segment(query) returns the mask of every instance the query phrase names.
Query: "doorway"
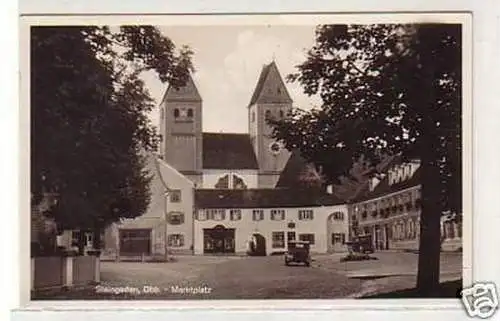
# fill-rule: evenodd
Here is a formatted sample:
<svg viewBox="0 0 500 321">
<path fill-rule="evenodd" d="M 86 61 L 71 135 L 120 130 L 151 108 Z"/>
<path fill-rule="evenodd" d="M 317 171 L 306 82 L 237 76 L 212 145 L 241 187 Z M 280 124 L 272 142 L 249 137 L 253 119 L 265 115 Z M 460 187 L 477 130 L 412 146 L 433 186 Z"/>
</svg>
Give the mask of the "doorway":
<svg viewBox="0 0 500 321">
<path fill-rule="evenodd" d="M 204 253 L 216 254 L 220 254 L 235 253 L 235 228 L 226 228 L 222 225 L 218 225 L 211 229 L 203 229 L 204 237 Z"/>
</svg>

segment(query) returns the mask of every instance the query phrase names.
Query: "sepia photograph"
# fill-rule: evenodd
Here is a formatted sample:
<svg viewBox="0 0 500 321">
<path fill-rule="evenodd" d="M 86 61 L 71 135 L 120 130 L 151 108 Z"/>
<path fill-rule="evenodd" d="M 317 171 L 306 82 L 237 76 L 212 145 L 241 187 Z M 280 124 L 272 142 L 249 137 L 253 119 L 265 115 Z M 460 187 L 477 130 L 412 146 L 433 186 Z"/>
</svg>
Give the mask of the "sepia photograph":
<svg viewBox="0 0 500 321">
<path fill-rule="evenodd" d="M 463 83 L 470 65 L 465 26 L 460 19 L 427 21 L 414 14 L 415 20 L 371 22 L 354 20 L 340 23 L 311 18 L 308 23 L 284 23 L 277 19 L 261 23 L 204 24 L 198 23 L 119 24 L 95 23 L 30 24 L 25 46 L 30 58 L 27 67 L 29 106 L 21 106 L 29 112 L 30 188 L 30 262 L 31 300 L 221 300 L 461 298 L 471 242 L 470 177 L 464 177 L 471 153 L 464 122 L 470 122 L 470 88 Z"/>
</svg>

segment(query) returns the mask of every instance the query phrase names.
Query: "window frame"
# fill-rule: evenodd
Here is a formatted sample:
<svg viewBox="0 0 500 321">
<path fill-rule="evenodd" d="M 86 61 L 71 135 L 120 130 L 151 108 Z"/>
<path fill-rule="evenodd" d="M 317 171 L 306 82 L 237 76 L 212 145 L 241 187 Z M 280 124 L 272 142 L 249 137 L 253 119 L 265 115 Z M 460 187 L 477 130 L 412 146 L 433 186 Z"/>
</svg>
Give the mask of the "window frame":
<svg viewBox="0 0 500 321">
<path fill-rule="evenodd" d="M 168 223 L 171 225 L 181 225 L 185 223 L 185 215 L 183 212 L 177 211 L 172 211 L 168 213 Z M 180 223 L 174 223 L 173 217 L 177 216 L 181 218 L 177 221 Z"/>
<path fill-rule="evenodd" d="M 272 231 L 271 236 L 271 244 L 273 249 L 283 249 L 286 247 L 285 236 L 285 232 L 283 231 Z M 277 240 L 276 236 L 280 236 L 282 237 Z"/>
<path fill-rule="evenodd" d="M 169 193 L 169 202 L 172 203 L 181 203 L 182 201 L 182 191 L 178 189 L 174 189 L 176 190 L 171 190 Z"/>
<path fill-rule="evenodd" d="M 196 219 L 199 221 L 207 221 L 208 219 L 208 214 L 206 210 L 207 209 L 199 209 L 197 212 Z M 201 214 L 202 214 L 204 218 L 202 219 L 200 219 Z"/>
<path fill-rule="evenodd" d="M 252 220 L 255 221 L 263 221 L 264 219 L 264 210 L 260 209 L 253 209 L 252 212 Z M 258 219 L 256 219 L 256 214 L 258 213 L 260 218 Z"/>
<path fill-rule="evenodd" d="M 241 209 L 230 209 L 229 213 L 229 217 L 231 221 L 238 221 L 242 219 L 242 214 Z M 237 219 L 235 219 L 235 213 L 237 213 Z"/>
<path fill-rule="evenodd" d="M 286 219 L 285 209 L 271 209 L 270 212 L 270 217 L 272 221 L 282 221 Z M 277 216 L 276 215 L 279 213 L 281 214 L 279 219 L 275 217 Z"/>
<path fill-rule="evenodd" d="M 178 233 L 174 233 L 176 234 L 168 234 L 167 237 L 167 243 L 169 247 L 176 248 L 180 248 L 185 246 L 185 239 L 184 234 Z M 172 237 L 179 237 L 178 239 L 180 240 L 179 245 L 175 244 L 172 242 L 174 238 Z"/>
<path fill-rule="evenodd" d="M 208 209 L 207 211 L 208 211 L 207 216 L 209 220 L 218 221 L 224 221 L 226 218 L 226 210 L 224 209 Z M 222 214 L 220 215 L 220 219 L 216 219 L 216 215 L 218 214 Z"/>
<path fill-rule="evenodd" d="M 306 209 L 304 210 L 299 210 L 298 213 L 298 219 L 302 221 L 310 221 L 314 220 L 314 211 L 311 209 Z M 304 215 L 306 214 L 311 214 L 309 215 Z"/>
<path fill-rule="evenodd" d="M 310 245 L 314 245 L 315 243 L 315 234 L 313 233 L 301 233 L 298 235 L 298 239 L 301 241 L 308 241 Z M 308 236 L 306 240 L 304 237 L 304 236 Z M 310 237 L 311 235 L 312 237 L 312 238 Z"/>
<path fill-rule="evenodd" d="M 333 232 L 331 236 L 332 237 L 331 244 L 332 242 L 332 246 L 339 245 L 337 244 L 345 245 L 346 236 L 345 233 L 337 233 Z M 340 238 L 340 242 L 336 242 L 337 237 L 339 237 Z"/>
</svg>

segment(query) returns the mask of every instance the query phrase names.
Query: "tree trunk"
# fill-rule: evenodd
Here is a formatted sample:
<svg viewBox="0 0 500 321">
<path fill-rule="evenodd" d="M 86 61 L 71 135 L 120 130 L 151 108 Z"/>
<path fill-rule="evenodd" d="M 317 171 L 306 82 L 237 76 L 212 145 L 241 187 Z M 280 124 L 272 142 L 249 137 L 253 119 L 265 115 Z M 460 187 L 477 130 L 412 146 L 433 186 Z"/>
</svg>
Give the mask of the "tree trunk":
<svg viewBox="0 0 500 321">
<path fill-rule="evenodd" d="M 441 233 L 440 223 L 443 207 L 441 196 L 441 175 L 438 160 L 443 156 L 439 154 L 441 144 L 437 128 L 435 117 L 437 96 L 436 91 L 437 82 L 435 64 L 434 49 L 438 48 L 440 39 L 435 37 L 435 25 L 419 25 L 417 33 L 419 40 L 417 49 L 420 59 L 420 69 L 416 75 L 419 85 L 414 88 L 416 96 L 414 100 L 419 106 L 422 119 L 420 151 L 421 149 L 421 195 L 420 234 L 417 285 L 417 291 L 421 297 L 433 297 L 438 296 L 440 267 Z"/>
<path fill-rule="evenodd" d="M 94 228 L 93 231 L 93 249 L 96 250 L 100 250 L 101 248 L 101 229 L 99 228 Z"/>
<path fill-rule="evenodd" d="M 80 230 L 80 232 L 78 242 L 78 255 L 85 255 L 85 251 L 86 235 L 85 230 Z"/>
<path fill-rule="evenodd" d="M 436 165 L 436 160 L 423 160 L 422 165 L 422 186 L 421 190 L 422 204 L 420 218 L 420 239 L 418 265 L 417 290 L 422 297 L 432 297 L 437 295 L 437 291 L 439 287 L 440 262 L 441 234 L 440 222 L 442 209 L 440 205 L 439 176 L 439 169 Z"/>
</svg>

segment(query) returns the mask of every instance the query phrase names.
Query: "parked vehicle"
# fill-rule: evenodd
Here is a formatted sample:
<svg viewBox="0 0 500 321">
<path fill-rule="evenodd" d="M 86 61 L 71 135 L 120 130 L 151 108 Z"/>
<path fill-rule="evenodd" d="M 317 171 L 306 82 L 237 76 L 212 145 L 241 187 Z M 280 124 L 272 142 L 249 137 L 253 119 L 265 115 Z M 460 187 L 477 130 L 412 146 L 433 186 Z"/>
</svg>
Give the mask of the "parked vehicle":
<svg viewBox="0 0 500 321">
<path fill-rule="evenodd" d="M 359 253 L 374 253 L 374 249 L 372 239 L 372 235 L 370 234 L 363 234 L 365 235 L 361 235 L 355 236 L 353 237 L 351 242 L 347 242 L 348 246 L 351 248 L 352 252 Z"/>
<path fill-rule="evenodd" d="M 303 241 L 288 241 L 288 249 L 285 255 L 285 265 L 290 265 L 290 263 L 302 263 L 306 265 L 306 266 L 310 266 L 311 261 L 310 250 L 310 246 L 309 242 Z"/>
</svg>

